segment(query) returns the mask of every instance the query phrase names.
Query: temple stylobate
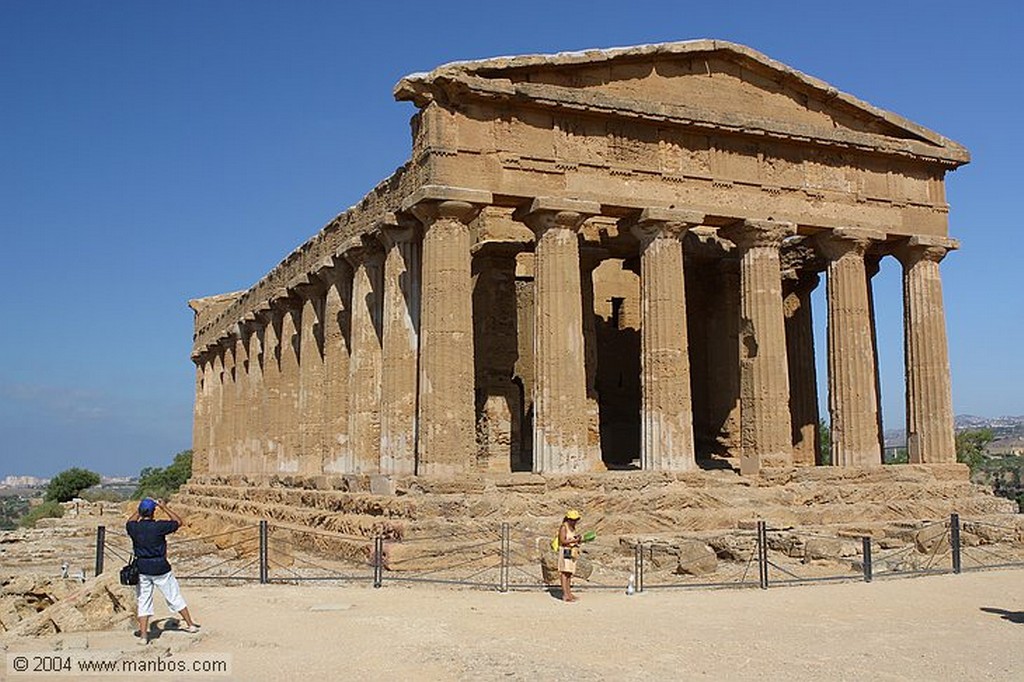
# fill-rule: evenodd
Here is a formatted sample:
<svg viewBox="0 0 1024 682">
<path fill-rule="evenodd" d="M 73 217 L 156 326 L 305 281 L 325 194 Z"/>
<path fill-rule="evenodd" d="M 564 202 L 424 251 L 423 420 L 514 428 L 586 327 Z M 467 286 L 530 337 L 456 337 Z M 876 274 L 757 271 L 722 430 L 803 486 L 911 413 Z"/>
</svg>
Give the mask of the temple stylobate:
<svg viewBox="0 0 1024 682">
<path fill-rule="evenodd" d="M 412 158 L 355 206 L 341 213 L 248 290 L 194 300 L 196 385 L 193 464 L 196 475 L 371 474 L 453 477 L 466 472 L 574 473 L 626 468 L 680 472 L 714 464 L 753 474 L 764 468 L 821 464 L 811 293 L 823 281 L 827 292 L 827 376 L 832 465 L 850 467 L 881 464 L 883 449 L 872 277 L 888 255 L 902 263 L 908 447 L 911 463 L 955 462 L 951 389 L 939 263 L 958 243 L 948 237 L 944 174 L 970 160 L 962 145 L 737 44 L 703 40 L 628 48 L 459 62 L 400 80 L 394 96 L 414 104 Z"/>
</svg>

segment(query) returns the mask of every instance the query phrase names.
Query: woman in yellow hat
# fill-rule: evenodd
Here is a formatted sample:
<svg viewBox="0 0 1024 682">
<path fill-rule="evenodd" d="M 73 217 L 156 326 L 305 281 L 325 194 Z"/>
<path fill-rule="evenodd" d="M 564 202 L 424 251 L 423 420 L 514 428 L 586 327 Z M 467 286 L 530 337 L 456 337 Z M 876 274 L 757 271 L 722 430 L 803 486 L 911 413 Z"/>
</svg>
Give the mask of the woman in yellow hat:
<svg viewBox="0 0 1024 682">
<path fill-rule="evenodd" d="M 576 530 L 577 524 L 581 517 L 580 511 L 572 508 L 566 512 L 558 532 L 558 568 L 560 575 L 563 600 L 567 602 L 577 601 L 578 599 L 571 591 L 571 580 L 576 571 L 576 563 L 579 556 L 579 546 L 581 542 L 581 536 Z"/>
</svg>

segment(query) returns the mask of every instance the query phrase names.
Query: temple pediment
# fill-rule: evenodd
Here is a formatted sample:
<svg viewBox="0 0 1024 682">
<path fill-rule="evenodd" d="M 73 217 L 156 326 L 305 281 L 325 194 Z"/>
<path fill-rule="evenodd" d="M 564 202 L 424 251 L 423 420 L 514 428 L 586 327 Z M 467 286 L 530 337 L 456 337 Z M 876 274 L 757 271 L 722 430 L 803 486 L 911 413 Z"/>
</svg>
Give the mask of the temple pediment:
<svg viewBox="0 0 1024 682">
<path fill-rule="evenodd" d="M 477 99 L 506 101 L 516 106 L 549 108 L 584 114 L 646 120 L 700 129 L 714 129 L 739 134 L 816 143 L 922 157 L 955 166 L 968 162 L 968 150 L 955 142 L 898 115 L 873 106 L 749 48 L 724 41 L 701 40 L 629 48 L 490 59 L 447 64 L 428 73 L 406 76 L 395 88 L 396 99 L 413 101 L 422 108 L 432 101 L 455 105 Z"/>
</svg>

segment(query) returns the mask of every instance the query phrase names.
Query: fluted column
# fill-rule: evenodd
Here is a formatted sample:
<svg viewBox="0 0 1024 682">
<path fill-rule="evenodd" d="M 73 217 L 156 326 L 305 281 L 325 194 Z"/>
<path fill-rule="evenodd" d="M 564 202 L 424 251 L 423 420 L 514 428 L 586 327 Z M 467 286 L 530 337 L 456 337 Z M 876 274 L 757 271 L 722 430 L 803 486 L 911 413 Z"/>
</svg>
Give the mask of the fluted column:
<svg viewBox="0 0 1024 682">
<path fill-rule="evenodd" d="M 344 255 L 353 268 L 351 330 L 351 355 L 349 365 L 349 439 L 351 460 L 348 467 L 349 473 L 376 473 L 380 471 L 380 409 L 382 365 L 381 329 L 384 252 L 376 238 L 367 236 L 362 238 L 357 237 L 344 245 Z"/>
<path fill-rule="evenodd" d="M 319 275 L 328 285 L 325 293 L 323 342 L 324 360 L 324 451 L 323 472 L 328 473 L 345 473 L 351 471 L 351 454 L 349 434 L 351 307 L 352 301 L 351 296 L 353 273 L 351 266 L 343 259 L 334 258 L 319 271 Z"/>
<path fill-rule="evenodd" d="M 196 358 L 196 382 L 192 445 L 193 453 L 192 476 L 201 475 L 209 474 L 209 446 L 210 394 L 212 371 L 212 365 L 206 352 Z"/>
<path fill-rule="evenodd" d="M 244 439 L 245 452 L 244 473 L 253 474 L 264 473 L 262 446 L 265 436 L 265 403 L 266 399 L 263 383 L 262 356 L 263 352 L 262 342 L 263 327 L 250 317 L 245 326 L 245 332 L 247 343 L 246 384 L 247 394 L 245 403 L 246 415 L 246 433 Z"/>
<path fill-rule="evenodd" d="M 871 324 L 871 338 L 874 366 L 876 401 L 877 427 L 876 425 L 877 437 L 884 464 L 885 440 L 884 436 L 881 386 L 881 377 L 879 359 L 877 333 L 877 322 L 875 314 L 873 287 L 873 278 L 880 271 L 882 255 L 869 251 L 865 256 L 865 264 L 867 283 L 868 307 Z"/>
<path fill-rule="evenodd" d="M 740 369 L 739 329 L 740 313 L 740 263 L 735 257 L 722 257 L 717 264 L 717 289 L 714 293 L 711 315 L 707 322 L 708 328 L 708 361 L 710 366 L 711 382 L 709 393 L 712 426 L 718 426 L 717 441 L 721 453 L 728 458 L 738 458 L 741 450 Z"/>
<path fill-rule="evenodd" d="M 323 350 L 323 320 L 325 288 L 319 280 L 309 278 L 312 282 L 297 286 L 296 291 L 300 297 L 301 307 L 299 341 L 299 382 L 298 405 L 299 444 L 298 453 L 298 473 L 305 475 L 321 474 L 324 455 L 324 398 L 325 368 Z"/>
<path fill-rule="evenodd" d="M 472 292 L 470 247 L 472 242 L 469 224 L 492 198 L 489 193 L 454 188 L 433 187 L 421 189 L 404 204 L 423 225 L 421 272 L 418 405 L 417 474 L 429 476 L 450 476 L 474 468 L 476 456 Z"/>
<path fill-rule="evenodd" d="M 871 243 L 885 238 L 883 233 L 867 230 L 842 228 L 818 235 L 817 244 L 827 259 L 829 406 L 831 421 L 831 462 L 833 466 L 863 466 L 881 464 L 881 453 L 877 433 L 878 422 L 874 350 L 864 255 Z"/>
<path fill-rule="evenodd" d="M 788 369 L 787 365 L 781 285 L 780 247 L 783 239 L 795 233 L 794 224 L 760 220 L 746 220 L 721 230 L 722 235 L 734 242 L 740 257 L 740 329 L 741 474 L 756 474 L 762 466 L 784 466 L 792 463 Z"/>
<path fill-rule="evenodd" d="M 582 318 L 586 382 L 587 444 L 587 460 L 597 462 L 602 461 L 602 450 L 600 435 L 600 411 L 597 387 L 598 354 L 597 317 L 595 309 L 593 272 L 609 255 L 607 249 L 591 247 L 582 247 L 580 251 L 582 306 Z"/>
<path fill-rule="evenodd" d="M 279 307 L 269 304 L 266 308 L 259 311 L 258 317 L 264 327 L 264 337 L 262 358 L 265 399 L 264 428 L 262 429 L 263 439 L 261 450 L 259 455 L 261 463 L 260 470 L 266 474 L 277 473 L 277 465 L 281 448 L 281 342 L 280 344 L 283 312 Z"/>
<path fill-rule="evenodd" d="M 811 298 L 811 294 L 818 284 L 820 279 L 817 273 L 805 271 L 793 275 L 784 285 L 784 307 L 790 390 L 790 412 L 792 424 L 793 462 L 795 466 L 813 466 L 821 462 L 818 452 L 819 422 Z"/>
<path fill-rule="evenodd" d="M 218 344 L 214 349 L 213 370 L 213 388 L 211 398 L 210 443 L 209 457 L 210 473 L 218 475 L 226 473 L 224 460 L 225 444 L 224 428 L 225 424 L 224 414 L 225 378 L 225 349 Z"/>
<path fill-rule="evenodd" d="M 414 474 L 415 470 L 420 294 L 420 246 L 417 227 L 412 220 L 392 216 L 382 225 L 386 251 L 384 266 L 383 374 L 381 410 L 380 460 L 381 474 Z"/>
<path fill-rule="evenodd" d="M 247 351 L 243 337 L 237 328 L 231 342 L 233 346 L 231 373 L 231 398 L 230 402 L 231 442 L 229 472 L 238 474 L 244 472 L 246 422 L 245 408 L 247 404 L 247 379 L 245 370 Z"/>
<path fill-rule="evenodd" d="M 524 245 L 520 242 L 499 242 L 493 241 L 474 248 L 472 264 L 473 287 L 475 368 L 477 419 L 477 465 L 483 471 L 508 472 L 522 460 L 522 399 L 520 387 L 513 382 L 520 354 L 516 286 L 516 257 Z"/>
<path fill-rule="evenodd" d="M 536 235 L 535 257 L 534 340 L 535 375 L 533 459 L 534 471 L 546 473 L 568 473 L 600 470 L 604 465 L 587 449 L 586 376 L 582 319 L 582 299 L 577 231 L 585 219 L 600 212 L 600 205 L 591 202 L 538 198 L 518 214 Z"/>
<path fill-rule="evenodd" d="M 684 269 L 681 239 L 689 228 L 700 224 L 705 216 L 698 213 L 660 209 L 646 209 L 631 230 L 640 242 L 641 264 L 641 423 L 641 468 L 647 470 L 690 470 L 696 468 L 694 446 Z"/>
<path fill-rule="evenodd" d="M 903 265 L 905 363 L 906 367 L 907 428 L 910 463 L 940 463 L 956 461 L 951 382 L 943 298 L 939 264 L 948 251 L 959 248 L 959 242 L 945 238 L 912 237 L 894 252 Z"/>
<path fill-rule="evenodd" d="M 299 333 L 301 326 L 301 302 L 289 294 L 275 302 L 283 307 L 280 343 L 279 414 L 280 446 L 275 473 L 294 474 L 299 471 L 299 461 L 298 457 L 300 444 L 299 431 L 300 344 Z"/>
</svg>

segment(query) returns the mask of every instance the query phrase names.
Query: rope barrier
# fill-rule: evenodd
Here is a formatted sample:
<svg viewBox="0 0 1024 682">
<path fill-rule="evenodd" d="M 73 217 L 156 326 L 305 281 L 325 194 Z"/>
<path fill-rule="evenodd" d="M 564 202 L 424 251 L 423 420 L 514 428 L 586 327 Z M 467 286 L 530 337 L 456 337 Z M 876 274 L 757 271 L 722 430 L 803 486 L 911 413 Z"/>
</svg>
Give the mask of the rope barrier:
<svg viewBox="0 0 1024 682">
<path fill-rule="evenodd" d="M 965 555 L 969 555 L 972 552 L 979 552 L 987 554 L 996 558 L 1003 562 L 1000 566 L 1015 565 L 1024 565 L 1024 559 L 1010 559 L 1004 556 L 998 554 L 984 547 L 977 546 L 975 547 L 963 547 L 962 551 Z M 982 566 L 986 566 L 979 561 L 978 563 Z"/>
<path fill-rule="evenodd" d="M 184 545 L 190 543 L 194 543 L 228 535 L 235 533 L 254 531 L 258 531 L 258 525 L 251 526 L 244 526 L 237 529 L 220 532 L 206 536 L 190 537 L 185 537 L 177 540 L 175 544 L 178 546 Z"/>
</svg>

